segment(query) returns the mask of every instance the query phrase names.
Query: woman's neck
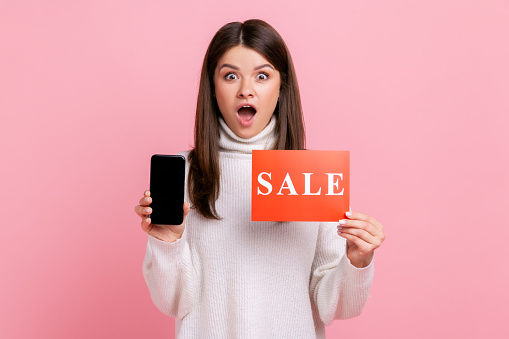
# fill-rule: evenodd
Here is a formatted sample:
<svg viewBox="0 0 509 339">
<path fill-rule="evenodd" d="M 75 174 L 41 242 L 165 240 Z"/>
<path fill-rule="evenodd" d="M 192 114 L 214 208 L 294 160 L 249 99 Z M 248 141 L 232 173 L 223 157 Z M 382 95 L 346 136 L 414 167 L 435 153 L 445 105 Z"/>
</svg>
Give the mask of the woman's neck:
<svg viewBox="0 0 509 339">
<path fill-rule="evenodd" d="M 275 131 L 276 123 L 276 119 L 273 114 L 269 123 L 260 133 L 253 137 L 248 139 L 244 139 L 236 135 L 228 126 L 222 117 L 219 117 L 219 148 L 221 152 L 242 153 L 247 154 L 251 154 L 253 150 L 268 150 L 273 148 L 277 140 L 276 129 Z"/>
</svg>

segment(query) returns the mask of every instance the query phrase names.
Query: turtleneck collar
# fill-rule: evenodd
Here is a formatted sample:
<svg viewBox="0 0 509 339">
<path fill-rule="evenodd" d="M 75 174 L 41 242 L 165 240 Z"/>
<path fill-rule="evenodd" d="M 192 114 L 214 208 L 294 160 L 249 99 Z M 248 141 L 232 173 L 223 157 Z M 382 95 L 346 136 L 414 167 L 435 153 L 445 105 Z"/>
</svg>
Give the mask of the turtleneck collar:
<svg viewBox="0 0 509 339">
<path fill-rule="evenodd" d="M 226 152 L 237 153 L 251 154 L 253 150 L 263 150 L 272 149 L 277 139 L 275 128 L 276 124 L 276 117 L 273 115 L 268 125 L 258 134 L 252 138 L 246 139 L 241 138 L 234 133 L 227 125 L 223 118 L 219 116 L 219 143 L 220 151 Z"/>
</svg>

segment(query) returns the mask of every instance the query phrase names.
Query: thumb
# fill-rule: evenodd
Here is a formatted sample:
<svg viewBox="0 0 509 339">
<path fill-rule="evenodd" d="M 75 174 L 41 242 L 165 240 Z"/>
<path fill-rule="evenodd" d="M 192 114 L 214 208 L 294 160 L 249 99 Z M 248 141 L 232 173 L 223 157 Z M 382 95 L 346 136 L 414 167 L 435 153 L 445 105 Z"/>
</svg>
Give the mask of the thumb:
<svg viewBox="0 0 509 339">
<path fill-rule="evenodd" d="M 184 221 L 186 217 L 190 210 L 190 204 L 186 202 L 184 202 L 184 207 L 183 205 L 184 212 L 184 216 L 183 219 L 184 217 Z"/>
</svg>

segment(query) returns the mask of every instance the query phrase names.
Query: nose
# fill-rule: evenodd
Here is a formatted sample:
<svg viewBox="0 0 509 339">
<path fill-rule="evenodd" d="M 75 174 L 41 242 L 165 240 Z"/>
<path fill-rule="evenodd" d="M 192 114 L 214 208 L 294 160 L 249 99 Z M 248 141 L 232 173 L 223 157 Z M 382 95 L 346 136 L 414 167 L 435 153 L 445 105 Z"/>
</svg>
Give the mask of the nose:
<svg viewBox="0 0 509 339">
<path fill-rule="evenodd" d="M 254 90 L 252 85 L 250 81 L 246 79 L 247 80 L 242 81 L 238 93 L 238 97 L 243 98 L 249 98 L 254 97 Z"/>
</svg>

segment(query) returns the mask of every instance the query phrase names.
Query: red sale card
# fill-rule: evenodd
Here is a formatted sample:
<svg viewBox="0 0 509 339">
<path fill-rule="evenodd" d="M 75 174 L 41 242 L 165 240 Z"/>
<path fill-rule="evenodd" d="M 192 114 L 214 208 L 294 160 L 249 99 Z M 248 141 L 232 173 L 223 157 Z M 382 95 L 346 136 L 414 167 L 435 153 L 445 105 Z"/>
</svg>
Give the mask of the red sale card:
<svg viewBox="0 0 509 339">
<path fill-rule="evenodd" d="M 350 151 L 325 151 L 291 150 L 286 151 L 272 150 L 253 150 L 252 155 L 252 198 L 251 221 L 337 221 L 345 217 L 344 213 L 349 210 L 350 190 Z"/>
</svg>

